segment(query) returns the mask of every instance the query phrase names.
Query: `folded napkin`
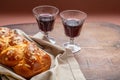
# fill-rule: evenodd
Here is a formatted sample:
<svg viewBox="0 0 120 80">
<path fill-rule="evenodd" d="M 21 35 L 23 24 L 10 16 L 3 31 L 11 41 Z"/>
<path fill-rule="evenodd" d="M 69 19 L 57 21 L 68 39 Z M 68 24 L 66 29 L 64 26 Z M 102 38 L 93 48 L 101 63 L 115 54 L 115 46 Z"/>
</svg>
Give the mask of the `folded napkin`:
<svg viewBox="0 0 120 80">
<path fill-rule="evenodd" d="M 51 53 L 48 55 L 50 55 L 52 60 L 52 64 L 50 69 L 37 75 L 32 77 L 30 80 L 86 80 L 80 69 L 79 65 L 74 57 L 74 56 L 70 50 L 62 48 L 57 45 L 54 45 L 49 42 L 50 41 L 46 39 L 48 38 L 44 37 L 45 36 L 41 33 L 37 33 L 39 34 L 34 35 L 36 36 L 30 37 L 35 41 L 41 46 L 42 46 L 43 49 L 49 53 Z M 9 80 L 26 80 L 26 79 L 14 73 L 14 72 L 7 68 L 1 65 L 0 68 L 0 74 L 6 75 Z"/>
</svg>

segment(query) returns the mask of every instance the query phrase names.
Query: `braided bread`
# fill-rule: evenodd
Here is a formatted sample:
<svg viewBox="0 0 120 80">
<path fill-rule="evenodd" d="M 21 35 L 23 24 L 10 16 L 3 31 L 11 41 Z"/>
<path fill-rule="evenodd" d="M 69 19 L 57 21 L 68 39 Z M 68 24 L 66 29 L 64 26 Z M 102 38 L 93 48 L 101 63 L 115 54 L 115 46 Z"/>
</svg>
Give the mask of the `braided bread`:
<svg viewBox="0 0 120 80">
<path fill-rule="evenodd" d="M 45 51 L 38 47 L 33 43 L 27 40 L 23 37 L 16 33 L 14 30 L 7 28 L 0 27 L 0 63 L 9 67 L 13 69 L 14 72 L 26 78 L 30 78 L 35 75 L 40 73 L 49 69 L 51 64 L 51 59 L 49 55 Z"/>
</svg>

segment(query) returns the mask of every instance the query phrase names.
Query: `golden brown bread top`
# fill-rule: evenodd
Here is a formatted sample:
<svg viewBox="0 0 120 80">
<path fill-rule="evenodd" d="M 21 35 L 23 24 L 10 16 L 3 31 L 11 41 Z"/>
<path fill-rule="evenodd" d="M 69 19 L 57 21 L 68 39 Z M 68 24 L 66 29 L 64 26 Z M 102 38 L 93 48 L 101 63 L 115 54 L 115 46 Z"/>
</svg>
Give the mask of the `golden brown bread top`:
<svg viewBox="0 0 120 80">
<path fill-rule="evenodd" d="M 17 64 L 18 64 L 18 63 L 23 57 L 24 53 L 23 52 L 26 45 L 17 45 L 15 46 L 10 46 L 2 51 L 0 54 L 0 61 L 1 63 L 6 65 L 9 66 L 13 67 L 14 66 Z"/>
<path fill-rule="evenodd" d="M 19 74 L 25 77 L 29 76 L 33 76 L 33 73 L 35 75 L 39 73 L 40 72 L 42 72 L 48 69 L 49 69 L 51 63 L 50 58 L 45 52 L 44 54 L 42 50 L 38 50 L 38 49 L 34 44 L 30 44 L 29 46 L 28 44 L 26 48 L 28 48 L 24 50 L 26 50 L 24 55 L 24 59 L 23 60 L 18 63 L 20 64 L 17 64 L 14 68 L 15 71 Z M 26 74 L 21 74 L 24 72 Z M 36 49 L 33 48 L 34 46 L 35 48 Z"/>
<path fill-rule="evenodd" d="M 37 74 L 47 70 L 50 68 L 51 63 L 51 59 L 49 55 L 43 50 L 38 47 L 33 43 L 30 42 L 23 37 L 18 34 L 13 30 L 6 28 L 0 27 L 0 63 L 1 63 L 7 66 L 12 68 L 16 73 L 26 78 L 29 78 Z"/>
<path fill-rule="evenodd" d="M 1 38 L 6 37 L 10 37 L 12 35 L 13 31 L 7 28 L 5 28 L 1 27 L 0 30 L 0 36 Z"/>
</svg>

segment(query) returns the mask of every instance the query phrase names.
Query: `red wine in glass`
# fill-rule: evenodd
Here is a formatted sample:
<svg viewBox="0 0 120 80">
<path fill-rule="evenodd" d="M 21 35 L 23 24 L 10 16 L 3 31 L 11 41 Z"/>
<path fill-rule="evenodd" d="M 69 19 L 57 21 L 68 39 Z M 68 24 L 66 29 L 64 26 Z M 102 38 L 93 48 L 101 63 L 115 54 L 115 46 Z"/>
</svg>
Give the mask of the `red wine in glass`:
<svg viewBox="0 0 120 80">
<path fill-rule="evenodd" d="M 66 36 L 73 38 L 79 36 L 80 34 L 80 33 L 83 23 L 81 22 L 77 19 L 74 19 L 70 18 L 72 19 L 67 19 L 67 20 L 63 22 L 64 27 Z"/>
<path fill-rule="evenodd" d="M 48 14 L 40 14 L 38 17 L 38 19 L 36 19 L 38 23 L 38 25 L 41 31 L 42 30 L 44 32 L 52 31 L 53 30 L 54 20 L 54 16 L 51 16 L 53 15 L 46 13 Z"/>
</svg>

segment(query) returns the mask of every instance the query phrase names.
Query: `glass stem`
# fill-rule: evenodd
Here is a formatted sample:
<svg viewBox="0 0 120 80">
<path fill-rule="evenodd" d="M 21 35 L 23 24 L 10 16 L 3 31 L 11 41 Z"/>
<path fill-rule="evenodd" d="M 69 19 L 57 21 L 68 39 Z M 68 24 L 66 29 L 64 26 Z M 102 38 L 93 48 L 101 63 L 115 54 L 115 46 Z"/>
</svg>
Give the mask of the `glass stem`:
<svg viewBox="0 0 120 80">
<path fill-rule="evenodd" d="M 70 38 L 70 44 L 74 44 L 74 38 Z"/>
<path fill-rule="evenodd" d="M 48 32 L 45 32 L 45 36 L 48 37 Z"/>
</svg>

